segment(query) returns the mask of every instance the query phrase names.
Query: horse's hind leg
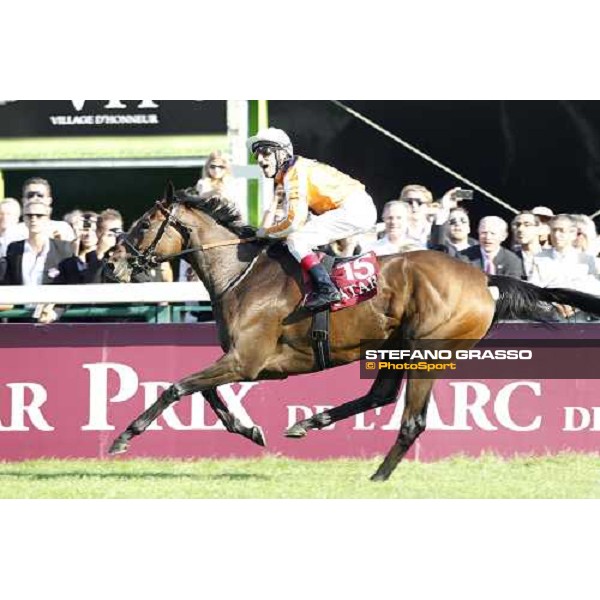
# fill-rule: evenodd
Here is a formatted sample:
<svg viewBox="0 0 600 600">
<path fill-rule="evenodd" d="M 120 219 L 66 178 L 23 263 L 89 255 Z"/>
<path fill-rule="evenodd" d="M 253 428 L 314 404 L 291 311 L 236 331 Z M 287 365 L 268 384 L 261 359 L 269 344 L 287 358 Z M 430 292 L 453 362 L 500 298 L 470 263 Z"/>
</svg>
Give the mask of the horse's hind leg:
<svg viewBox="0 0 600 600">
<path fill-rule="evenodd" d="M 374 481 L 386 481 L 417 438 L 426 429 L 426 415 L 432 388 L 435 380 L 431 379 L 413 378 L 409 372 L 407 384 L 405 408 L 402 417 L 400 430 L 396 441 L 375 473 L 370 479 Z"/>
<path fill-rule="evenodd" d="M 247 427 L 241 423 L 237 417 L 230 412 L 228 408 L 219 396 L 216 389 L 212 388 L 203 392 L 203 395 L 212 409 L 224 425 L 227 431 L 239 434 L 247 438 L 261 446 L 267 446 L 262 428 L 258 426 Z"/>
<path fill-rule="evenodd" d="M 389 404 L 396 401 L 403 374 L 403 371 L 386 372 L 380 371 L 375 381 L 366 395 L 333 408 L 316 414 L 309 418 L 296 423 L 285 431 L 285 437 L 298 438 L 304 437 L 310 429 L 320 429 L 341 420 L 369 410 Z"/>
</svg>

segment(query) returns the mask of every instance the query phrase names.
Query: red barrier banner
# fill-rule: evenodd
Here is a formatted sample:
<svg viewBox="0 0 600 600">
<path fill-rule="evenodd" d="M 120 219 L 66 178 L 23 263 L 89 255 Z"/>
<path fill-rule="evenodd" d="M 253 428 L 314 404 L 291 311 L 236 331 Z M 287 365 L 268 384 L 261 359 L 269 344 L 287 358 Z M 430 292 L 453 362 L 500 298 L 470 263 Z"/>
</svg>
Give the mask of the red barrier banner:
<svg viewBox="0 0 600 600">
<path fill-rule="evenodd" d="M 17 460 L 50 457 L 105 457 L 112 440 L 170 384 L 208 366 L 221 355 L 214 325 L 85 324 L 44 326 L 8 324 L 0 328 L 0 460 Z M 404 386 L 397 404 L 361 414 L 294 441 L 283 436 L 284 429 L 316 412 L 362 396 L 372 383 L 361 378 L 358 362 L 348 366 L 279 381 L 237 383 L 219 387 L 220 396 L 243 423 L 262 425 L 268 442 L 266 450 L 226 431 L 199 394 L 185 398 L 168 408 L 146 432 L 133 440 L 127 457 L 250 457 L 270 453 L 309 459 L 336 457 L 368 457 L 385 454 L 398 433 L 403 406 Z M 521 376 L 515 379 L 465 380 L 440 380 L 435 384 L 429 410 L 427 429 L 408 455 L 428 461 L 458 453 L 476 455 L 488 450 L 502 455 L 554 453 L 563 450 L 598 451 L 600 447 L 600 382 L 595 379 L 535 379 Z M 528 325 L 502 325 L 491 336 L 513 339 L 600 338 L 600 325 L 567 325 L 554 330 Z"/>
</svg>

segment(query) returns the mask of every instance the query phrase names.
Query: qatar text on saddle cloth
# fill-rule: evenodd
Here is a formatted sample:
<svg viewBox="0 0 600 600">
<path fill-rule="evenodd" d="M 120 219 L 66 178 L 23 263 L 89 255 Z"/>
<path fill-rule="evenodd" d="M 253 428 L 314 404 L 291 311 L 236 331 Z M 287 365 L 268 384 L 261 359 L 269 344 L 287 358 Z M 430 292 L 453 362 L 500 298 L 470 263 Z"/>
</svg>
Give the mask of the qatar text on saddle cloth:
<svg viewBox="0 0 600 600">
<path fill-rule="evenodd" d="M 356 305 L 377 295 L 377 284 L 380 271 L 379 264 L 374 252 L 369 252 L 351 259 L 347 259 L 334 263 L 330 276 L 332 280 L 339 289 L 342 295 L 342 300 L 331 305 L 330 309 L 332 312 Z M 312 290 L 310 278 L 305 275 L 304 280 L 305 292 L 309 294 Z M 324 255 L 318 252 L 319 260 L 322 260 Z"/>
</svg>

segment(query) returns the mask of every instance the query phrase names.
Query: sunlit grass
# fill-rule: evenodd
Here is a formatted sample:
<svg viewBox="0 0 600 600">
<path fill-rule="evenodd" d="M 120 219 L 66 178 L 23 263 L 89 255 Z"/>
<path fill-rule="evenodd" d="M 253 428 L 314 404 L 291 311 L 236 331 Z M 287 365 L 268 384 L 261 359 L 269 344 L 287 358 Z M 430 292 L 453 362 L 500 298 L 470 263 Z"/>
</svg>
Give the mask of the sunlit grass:
<svg viewBox="0 0 600 600">
<path fill-rule="evenodd" d="M 380 460 L 334 460 L 315 462 L 295 460 L 275 456 L 249 460 L 225 459 L 213 460 L 39 460 L 16 463 L 0 463 L 0 498 L 307 498 L 362 498 L 366 499 L 407 498 L 600 498 L 600 456 L 587 454 L 561 454 L 556 456 L 504 459 L 489 454 L 478 458 L 456 457 L 432 463 L 408 461 L 401 464 L 388 482 L 374 483 L 369 480 Z"/>
<path fill-rule="evenodd" d="M 62 138 L 21 138 L 0 140 L 0 160 L 34 160 L 57 159 L 142 158 L 170 157 L 179 156 L 193 157 L 204 156 L 216 149 L 227 149 L 227 135 L 180 135 L 176 136 L 89 136 Z"/>
</svg>

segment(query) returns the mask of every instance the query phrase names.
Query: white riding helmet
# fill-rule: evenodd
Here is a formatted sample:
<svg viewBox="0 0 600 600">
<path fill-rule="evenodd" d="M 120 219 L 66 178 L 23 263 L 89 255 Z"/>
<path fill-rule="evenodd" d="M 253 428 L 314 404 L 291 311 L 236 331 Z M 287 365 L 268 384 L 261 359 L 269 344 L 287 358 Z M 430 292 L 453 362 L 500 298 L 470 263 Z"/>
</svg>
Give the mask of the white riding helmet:
<svg viewBox="0 0 600 600">
<path fill-rule="evenodd" d="M 293 156 L 293 145 L 288 135 L 283 130 L 270 127 L 262 129 L 255 135 L 251 137 L 247 140 L 247 145 L 248 151 L 254 153 L 256 149 L 262 146 L 280 148 L 286 151 L 291 156 Z"/>
</svg>

